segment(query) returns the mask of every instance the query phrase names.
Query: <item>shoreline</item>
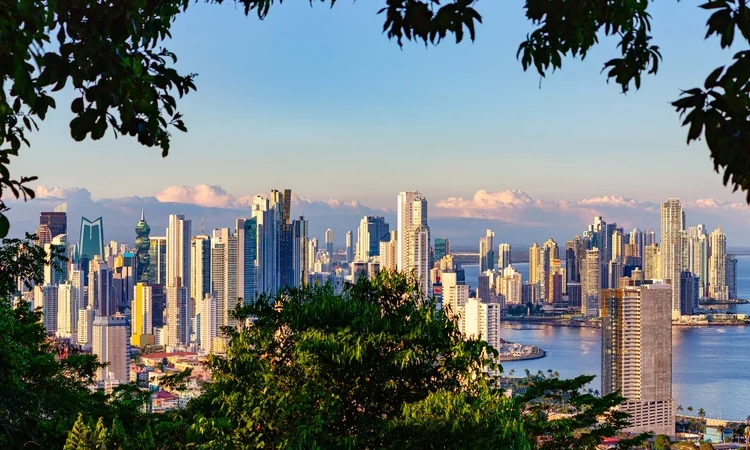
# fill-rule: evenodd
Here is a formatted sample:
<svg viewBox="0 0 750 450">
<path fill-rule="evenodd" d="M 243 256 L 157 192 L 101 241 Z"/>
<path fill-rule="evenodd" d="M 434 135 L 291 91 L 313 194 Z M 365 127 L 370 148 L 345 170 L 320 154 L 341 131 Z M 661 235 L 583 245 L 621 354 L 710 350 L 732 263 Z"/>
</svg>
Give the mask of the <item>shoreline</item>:
<svg viewBox="0 0 750 450">
<path fill-rule="evenodd" d="M 569 319 L 547 318 L 540 317 L 534 318 L 503 317 L 500 322 L 524 324 L 532 324 L 559 327 L 584 328 L 592 328 L 601 329 L 601 321 L 578 321 Z M 714 322 L 704 321 L 706 322 L 695 322 L 691 323 L 687 322 L 672 322 L 672 327 L 714 327 L 737 326 L 749 326 L 750 324 L 746 321 L 730 321 L 726 322 L 722 321 Z"/>
<path fill-rule="evenodd" d="M 539 351 L 536 353 L 528 355 L 508 356 L 498 356 L 498 362 L 507 362 L 520 361 L 540 359 L 546 357 L 546 352 L 540 348 L 536 347 Z"/>
</svg>

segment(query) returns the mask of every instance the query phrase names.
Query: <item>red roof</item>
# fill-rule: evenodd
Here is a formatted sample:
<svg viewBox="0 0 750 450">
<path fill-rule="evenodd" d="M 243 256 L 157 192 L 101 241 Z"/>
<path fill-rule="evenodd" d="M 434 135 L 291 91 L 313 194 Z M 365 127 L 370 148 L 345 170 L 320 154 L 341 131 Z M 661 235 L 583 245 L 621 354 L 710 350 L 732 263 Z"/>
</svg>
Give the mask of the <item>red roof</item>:
<svg viewBox="0 0 750 450">
<path fill-rule="evenodd" d="M 170 400 L 177 399 L 178 397 L 165 391 L 159 391 L 153 395 L 153 398 L 158 399 Z"/>
<path fill-rule="evenodd" d="M 621 440 L 617 438 L 605 438 L 604 440 L 603 438 L 602 444 L 609 445 L 615 444 L 619 442 Z"/>
<path fill-rule="evenodd" d="M 197 356 L 197 353 L 193 352 L 175 352 L 171 353 L 162 352 L 158 353 L 153 353 L 142 355 L 141 358 L 146 359 L 160 359 L 174 357 Z"/>
</svg>

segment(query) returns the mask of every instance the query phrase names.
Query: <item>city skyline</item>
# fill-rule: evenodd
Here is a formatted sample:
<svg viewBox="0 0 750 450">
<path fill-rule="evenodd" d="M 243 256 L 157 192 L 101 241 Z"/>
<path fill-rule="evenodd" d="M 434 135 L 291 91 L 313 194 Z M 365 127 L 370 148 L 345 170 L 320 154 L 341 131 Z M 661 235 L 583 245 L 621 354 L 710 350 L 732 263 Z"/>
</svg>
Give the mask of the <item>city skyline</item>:
<svg viewBox="0 0 750 450">
<path fill-rule="evenodd" d="M 611 39 L 591 51 L 585 61 L 563 59 L 563 69 L 542 79 L 532 70 L 524 73 L 514 54 L 531 27 L 519 3 L 491 2 L 477 6 L 484 18 L 475 43 L 446 41 L 434 49 L 407 42 L 402 49 L 380 33 L 383 17 L 376 14 L 377 8 L 365 3 L 327 5 L 287 4 L 276 6 L 263 22 L 231 8 L 197 3 L 176 21 L 168 47 L 179 56 L 178 70 L 198 73 L 197 90 L 178 102 L 190 132 L 174 134 L 169 158 L 162 158 L 159 150 L 142 148 L 131 139 L 115 139 L 108 133 L 101 141 L 74 142 L 69 136 L 71 88 L 62 91 L 42 130 L 29 136 L 32 146 L 12 166 L 14 172 L 40 176 L 40 182 L 54 186 L 69 183 L 71 173 L 86 173 L 88 187 L 103 197 L 147 196 L 169 184 L 220 184 L 236 195 L 246 189 L 246 169 L 252 167 L 254 180 L 261 185 L 285 185 L 317 199 L 345 195 L 371 205 L 388 200 L 392 188 L 383 183 L 362 183 L 358 167 L 409 181 L 433 198 L 470 195 L 479 188 L 497 192 L 508 186 L 523 190 L 533 197 L 549 199 L 581 198 L 593 190 L 654 201 L 671 196 L 741 201 L 742 195 L 722 186 L 703 142 L 685 145 L 686 132 L 669 102 L 679 97 L 680 90 L 702 85 L 709 71 L 731 60 L 730 52 L 720 52 L 714 38 L 704 41 L 702 33 L 708 13 L 686 3 L 651 4 L 655 40 L 664 56 L 657 76 L 644 77 L 641 89 L 625 95 L 600 72 L 603 63 L 618 54 Z M 649 182 L 623 183 L 606 155 L 624 162 L 641 160 L 636 177 Z M 457 162 L 480 163 L 493 181 L 475 187 L 475 170 L 453 171 Z M 111 171 L 140 174 L 139 184 L 111 183 Z M 284 154 L 284 170 L 279 172 L 275 154 Z M 226 42 L 264 43 L 235 48 Z M 435 173 L 450 173 L 450 184 Z M 415 164 L 426 169 L 418 174 L 410 169 Z M 678 163 L 681 170 L 663 170 Z"/>
<path fill-rule="evenodd" d="M 661 201 L 649 202 L 611 196 L 590 197 L 582 200 L 559 202 L 532 198 L 522 191 L 509 190 L 495 193 L 480 191 L 469 197 L 436 198 L 425 192 L 430 201 L 430 224 L 432 237 L 450 237 L 454 246 L 477 246 L 476 235 L 490 228 L 497 233 L 496 241 L 514 244 L 528 244 L 552 237 L 559 242 L 574 234 L 590 222 L 592 217 L 600 215 L 621 225 L 627 230 L 637 227 L 659 229 L 660 224 L 659 211 Z M 178 186 L 165 189 L 153 196 L 93 200 L 91 192 L 83 188 L 60 188 L 40 187 L 37 199 L 24 203 L 14 201 L 8 214 L 12 222 L 11 235 L 19 236 L 36 228 L 40 212 L 51 208 L 61 201 L 68 202 L 69 216 L 104 217 L 107 238 L 128 242 L 132 239 L 132 228 L 144 209 L 155 236 L 164 234 L 159 229 L 166 228 L 168 214 L 182 214 L 196 223 L 204 218 L 206 230 L 231 226 L 237 217 L 249 216 L 253 195 L 235 196 L 216 186 L 200 185 L 195 187 Z M 395 194 L 391 194 L 390 208 L 370 207 L 362 202 L 333 199 L 314 200 L 304 195 L 292 194 L 292 216 L 305 216 L 310 225 L 309 234 L 323 242 L 326 229 L 331 227 L 335 237 L 334 248 L 343 249 L 346 231 L 355 231 L 364 215 L 384 216 L 392 226 L 396 223 Z M 690 217 L 689 224 L 705 224 L 710 231 L 719 226 L 726 231 L 730 247 L 750 246 L 750 239 L 744 231 L 750 224 L 750 209 L 742 202 L 728 203 L 710 199 L 681 199 Z"/>
</svg>

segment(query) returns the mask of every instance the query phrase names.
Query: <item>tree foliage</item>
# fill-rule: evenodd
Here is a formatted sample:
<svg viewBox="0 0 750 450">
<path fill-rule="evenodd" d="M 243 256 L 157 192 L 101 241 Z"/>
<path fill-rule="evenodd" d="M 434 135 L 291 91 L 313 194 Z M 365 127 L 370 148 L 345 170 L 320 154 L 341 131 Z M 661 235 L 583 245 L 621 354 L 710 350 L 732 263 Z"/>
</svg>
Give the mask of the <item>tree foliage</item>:
<svg viewBox="0 0 750 450">
<path fill-rule="evenodd" d="M 109 128 L 117 135 L 135 136 L 140 144 L 159 147 L 165 157 L 170 147 L 170 126 L 186 132 L 182 116 L 176 109 L 175 92 L 179 97 L 195 89 L 194 74 L 180 75 L 173 67 L 177 56 L 161 47 L 176 16 L 189 8 L 191 0 L 124 0 L 119 2 L 8 0 L 0 2 L 0 188 L 0 238 L 7 234 L 9 223 L 4 215 L 3 192 L 8 189 L 15 197 L 33 198 L 35 192 L 27 186 L 36 176 L 11 177 L 8 165 L 24 145 L 30 145 L 27 136 L 56 104 L 54 94 L 70 83 L 77 94 L 69 107 L 75 116 L 69 125 L 74 140 L 101 139 Z M 641 86 L 644 75 L 657 73 L 662 56 L 658 45 L 653 42 L 649 0 L 620 1 L 604 0 L 525 0 L 524 12 L 535 28 L 519 46 L 517 55 L 525 71 L 532 68 L 542 76 L 561 67 L 564 57 L 585 58 L 602 37 L 618 38 L 618 55 L 604 63 L 602 71 L 625 93 Z M 723 171 L 723 183 L 746 192 L 750 203 L 750 60 L 750 50 L 735 52 L 732 62 L 709 73 L 703 86 L 682 90 L 682 96 L 672 103 L 688 128 L 687 143 L 705 138 L 717 172 Z M 436 44 L 451 36 L 460 43 L 467 32 L 472 41 L 483 18 L 475 6 L 477 0 L 389 0 L 377 12 L 384 17 L 383 32 L 402 46 L 405 40 Z M 722 50 L 740 42 L 750 43 L 750 11 L 745 0 L 708 0 L 699 6 L 709 14 L 705 38 L 716 37 Z M 254 13 L 260 19 L 267 17 L 275 0 L 234 0 L 247 14 Z M 204 0 L 218 5 L 228 0 Z"/>
<path fill-rule="evenodd" d="M 655 450 L 670 450 L 671 446 L 671 439 L 666 435 L 661 434 L 654 437 L 653 448 Z"/>
</svg>

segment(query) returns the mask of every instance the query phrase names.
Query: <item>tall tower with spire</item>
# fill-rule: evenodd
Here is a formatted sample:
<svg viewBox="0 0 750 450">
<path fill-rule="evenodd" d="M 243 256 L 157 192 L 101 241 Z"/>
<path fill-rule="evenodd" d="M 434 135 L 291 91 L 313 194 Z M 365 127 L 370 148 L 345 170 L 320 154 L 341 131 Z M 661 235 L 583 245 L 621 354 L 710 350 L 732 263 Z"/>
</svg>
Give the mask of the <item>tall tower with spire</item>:
<svg viewBox="0 0 750 450">
<path fill-rule="evenodd" d="M 149 236 L 150 232 L 150 228 L 145 219 L 144 209 L 142 209 L 141 219 L 135 227 L 136 235 L 135 243 L 137 264 L 136 265 L 136 278 L 137 282 L 149 283 L 150 272 L 149 274 L 150 259 L 150 255 L 149 251 L 150 247 L 150 240 Z"/>
</svg>

